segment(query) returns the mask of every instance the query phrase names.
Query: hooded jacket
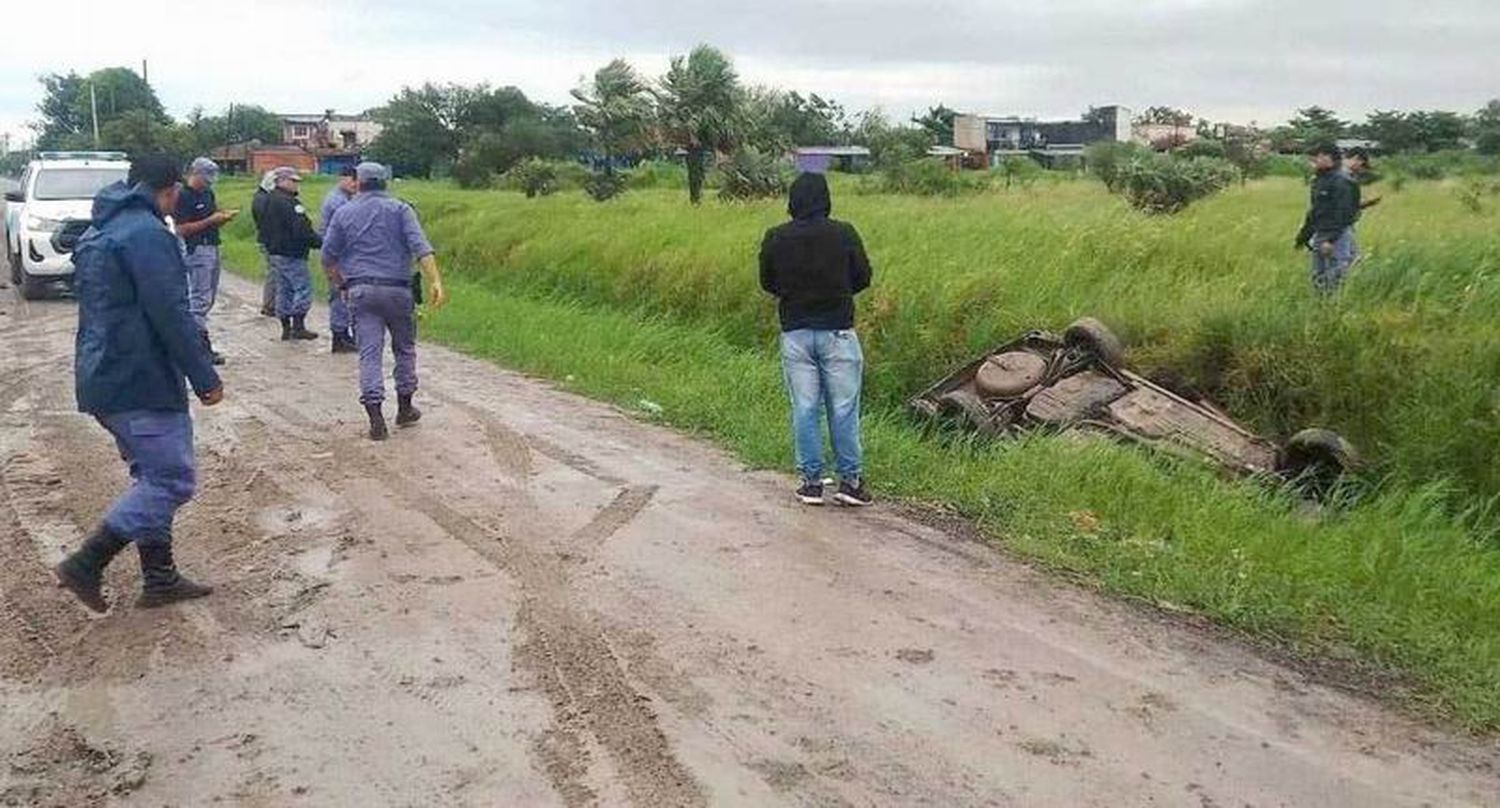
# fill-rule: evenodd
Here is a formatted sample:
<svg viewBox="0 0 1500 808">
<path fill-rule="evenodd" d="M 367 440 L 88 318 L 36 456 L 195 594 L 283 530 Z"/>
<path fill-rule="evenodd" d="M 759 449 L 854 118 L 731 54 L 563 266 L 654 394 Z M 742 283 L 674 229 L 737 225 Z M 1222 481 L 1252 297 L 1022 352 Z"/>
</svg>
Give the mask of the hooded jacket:
<svg viewBox="0 0 1500 808">
<path fill-rule="evenodd" d="M 187 273 L 177 239 L 167 228 L 148 189 L 119 182 L 102 189 L 94 199 L 91 227 L 80 240 L 74 254 L 76 292 L 80 305 L 75 347 L 75 384 L 78 407 L 83 413 L 106 415 L 135 410 L 187 410 L 185 375 L 199 396 L 217 389 L 221 383 L 188 309 Z"/>
<path fill-rule="evenodd" d="M 1357 185 L 1338 166 L 1317 173 L 1310 187 L 1310 205 L 1302 227 L 1297 236 L 1297 243 L 1301 246 L 1308 246 L 1337 240 L 1344 231 L 1358 220 L 1360 194 Z"/>
<path fill-rule="evenodd" d="M 777 297 L 782 331 L 805 329 L 830 330 L 850 329 L 854 326 L 854 296 L 870 286 L 872 270 L 859 235 L 853 226 L 830 218 L 831 201 L 827 181 L 821 174 L 805 173 L 797 178 L 790 191 L 788 210 L 793 220 L 767 231 L 760 250 L 760 283 L 765 291 Z"/>
</svg>

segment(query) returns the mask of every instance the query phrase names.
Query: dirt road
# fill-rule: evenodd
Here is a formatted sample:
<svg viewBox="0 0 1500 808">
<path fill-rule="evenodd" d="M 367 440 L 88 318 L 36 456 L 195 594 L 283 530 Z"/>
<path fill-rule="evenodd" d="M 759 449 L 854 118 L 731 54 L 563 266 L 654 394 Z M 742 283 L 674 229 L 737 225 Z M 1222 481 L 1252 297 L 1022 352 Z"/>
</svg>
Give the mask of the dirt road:
<svg viewBox="0 0 1500 808">
<path fill-rule="evenodd" d="M 274 324 L 255 315 L 247 283 L 229 280 L 215 341 L 228 355 L 226 404 L 198 412 L 202 494 L 179 519 L 179 562 L 220 587 L 214 598 L 153 613 L 132 610 L 133 563 L 116 563 L 109 580 L 115 611 L 93 619 L 51 585 L 48 568 L 91 527 L 124 478 L 104 432 L 72 410 L 72 303 L 0 302 L 0 789 L 0 805 L 469 805 L 1398 806 L 1500 805 L 1496 746 L 1446 738 L 1200 633 L 1172 627 L 1035 573 L 987 549 L 879 508 L 864 512 L 796 506 L 782 477 L 747 472 L 712 448 L 539 383 L 439 349 L 423 348 L 425 422 L 379 446 L 363 440 L 352 361 L 318 346 L 273 341 Z"/>
</svg>

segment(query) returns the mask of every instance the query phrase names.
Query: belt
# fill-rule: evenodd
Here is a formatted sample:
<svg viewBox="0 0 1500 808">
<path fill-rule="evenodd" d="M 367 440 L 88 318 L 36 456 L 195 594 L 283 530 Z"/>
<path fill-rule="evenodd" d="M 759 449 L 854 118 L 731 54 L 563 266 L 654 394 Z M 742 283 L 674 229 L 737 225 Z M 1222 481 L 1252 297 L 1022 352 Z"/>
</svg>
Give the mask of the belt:
<svg viewBox="0 0 1500 808">
<path fill-rule="evenodd" d="M 357 277 L 346 279 L 344 284 L 346 288 L 364 285 L 385 287 L 402 288 L 410 288 L 411 284 L 410 279 L 394 279 L 374 277 Z"/>
</svg>

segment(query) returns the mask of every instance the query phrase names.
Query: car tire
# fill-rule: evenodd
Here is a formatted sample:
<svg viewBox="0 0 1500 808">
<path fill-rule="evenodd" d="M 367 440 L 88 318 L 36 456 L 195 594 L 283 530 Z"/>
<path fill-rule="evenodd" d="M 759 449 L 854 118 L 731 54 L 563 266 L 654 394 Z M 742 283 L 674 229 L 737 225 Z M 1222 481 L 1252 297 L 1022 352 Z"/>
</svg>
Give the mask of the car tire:
<svg viewBox="0 0 1500 808">
<path fill-rule="evenodd" d="M 34 277 L 28 274 L 23 269 L 19 271 L 20 278 L 17 283 L 22 299 L 30 301 L 40 300 L 47 296 L 49 284 L 45 281 Z"/>
<path fill-rule="evenodd" d="M 1297 433 L 1284 446 L 1281 455 L 1281 474 L 1292 480 L 1311 478 L 1317 484 L 1327 485 L 1355 467 L 1358 462 L 1358 456 L 1352 445 L 1338 434 L 1330 430 L 1318 428 L 1310 428 Z"/>
<path fill-rule="evenodd" d="M 1113 367 L 1122 367 L 1126 358 L 1123 343 L 1110 329 L 1097 319 L 1090 317 L 1084 317 L 1071 324 L 1064 333 L 1064 344 L 1068 347 L 1086 352 L 1104 364 Z"/>
</svg>

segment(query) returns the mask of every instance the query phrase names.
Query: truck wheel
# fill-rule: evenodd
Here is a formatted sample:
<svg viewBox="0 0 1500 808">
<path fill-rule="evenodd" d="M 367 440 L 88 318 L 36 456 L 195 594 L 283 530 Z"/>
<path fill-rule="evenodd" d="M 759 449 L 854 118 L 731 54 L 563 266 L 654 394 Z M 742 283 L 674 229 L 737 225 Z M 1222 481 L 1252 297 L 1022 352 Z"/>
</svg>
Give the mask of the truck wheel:
<svg viewBox="0 0 1500 808">
<path fill-rule="evenodd" d="M 1310 481 L 1315 486 L 1326 487 L 1357 465 L 1358 457 L 1352 445 L 1336 433 L 1326 429 L 1312 428 L 1297 433 L 1287 442 L 1282 452 L 1281 473 L 1289 479 Z"/>
<path fill-rule="evenodd" d="M 1122 342 L 1110 329 L 1097 319 L 1090 317 L 1084 317 L 1072 323 L 1064 333 L 1064 344 L 1068 347 L 1089 353 L 1102 363 L 1114 367 L 1120 367 L 1124 365 L 1125 354 Z"/>
</svg>

